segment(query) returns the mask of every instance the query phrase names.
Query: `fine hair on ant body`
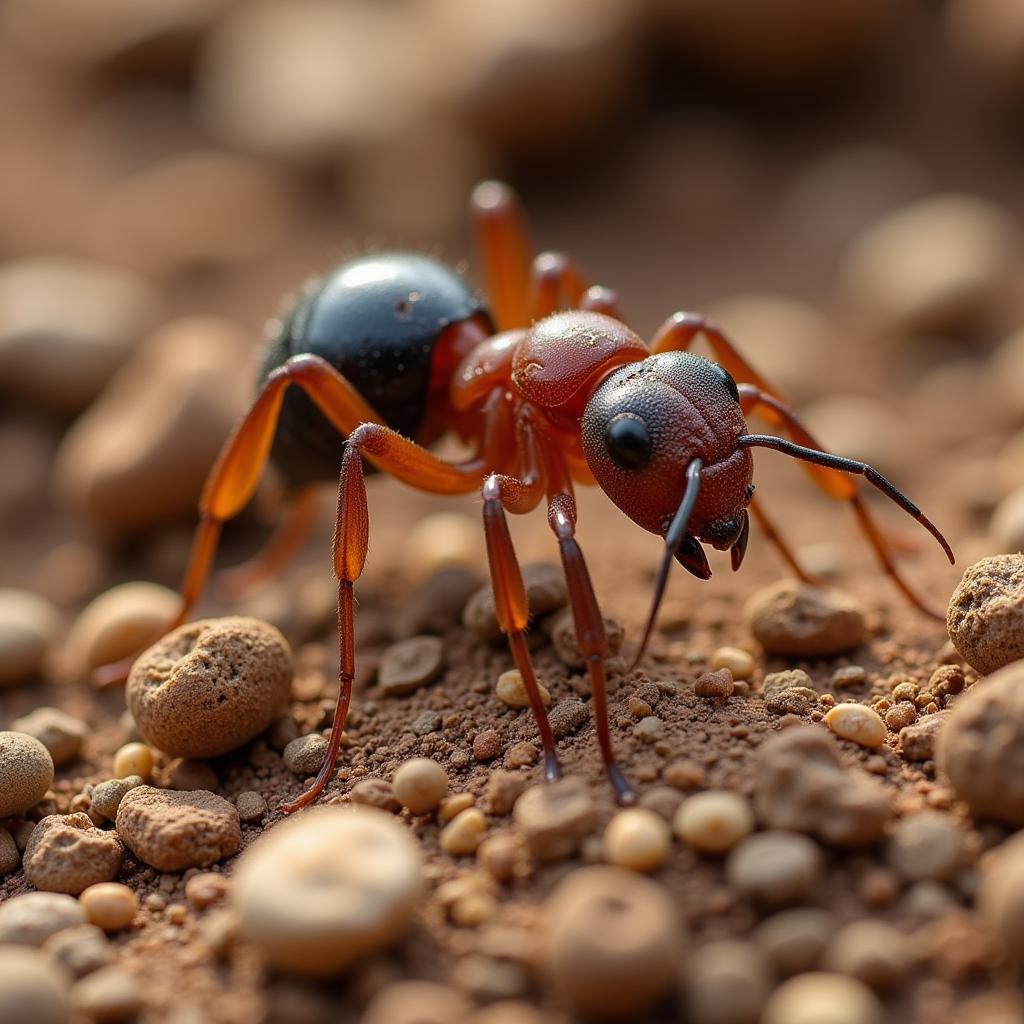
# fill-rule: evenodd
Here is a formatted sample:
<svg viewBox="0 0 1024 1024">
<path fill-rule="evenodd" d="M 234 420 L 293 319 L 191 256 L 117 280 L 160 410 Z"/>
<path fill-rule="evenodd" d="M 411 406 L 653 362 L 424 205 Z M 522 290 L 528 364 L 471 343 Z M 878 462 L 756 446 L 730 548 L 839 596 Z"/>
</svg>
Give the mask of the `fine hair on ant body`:
<svg viewBox="0 0 1024 1024">
<path fill-rule="evenodd" d="M 271 574 L 295 547 L 311 514 L 310 491 L 318 481 L 339 479 L 333 559 L 338 586 L 339 692 L 327 755 L 313 786 L 281 808 L 290 813 L 314 801 L 333 776 L 349 706 L 354 675 L 354 584 L 363 571 L 370 534 L 363 461 L 422 491 L 445 495 L 479 492 L 496 614 L 525 687 L 543 746 L 546 779 L 557 779 L 561 769 L 526 640 L 529 612 L 523 579 L 509 533 L 507 514 L 525 514 L 544 502 L 565 573 L 576 635 L 588 674 L 601 759 L 620 803 L 632 803 L 636 795 L 615 760 L 609 729 L 603 620 L 576 533 L 575 485 L 596 484 L 633 521 L 666 541 L 637 661 L 650 637 L 673 559 L 702 580 L 711 575 L 703 543 L 729 553 L 734 571 L 743 562 L 752 514 L 797 576 L 810 581 L 754 496 L 752 448 L 770 448 L 803 461 L 819 488 L 849 504 L 885 572 L 919 611 L 944 619 L 903 577 L 850 474 L 861 475 L 931 531 L 952 562 L 950 545 L 917 507 L 871 466 L 825 452 L 771 386 L 756 372 L 718 327 L 697 314 L 675 313 L 648 345 L 618 318 L 616 294 L 604 287 L 588 285 L 575 265 L 561 253 L 543 253 L 532 259 L 518 199 L 501 183 L 484 182 L 472 194 L 471 210 L 481 252 L 488 307 L 457 273 L 433 258 L 407 253 L 380 253 L 345 262 L 307 290 L 270 339 L 258 394 L 209 474 L 200 502 L 200 517 L 173 627 L 187 620 L 209 575 L 222 524 L 249 503 L 269 457 L 293 487 L 292 510 L 263 553 L 231 575 L 236 584 Z M 464 462 L 445 462 L 426 447 L 446 431 L 455 433 L 473 452 Z M 755 411 L 788 436 L 749 433 L 744 417 Z M 718 363 L 688 351 L 698 335 L 707 339 Z M 100 671 L 107 682 L 125 674 L 124 663 Z"/>
</svg>

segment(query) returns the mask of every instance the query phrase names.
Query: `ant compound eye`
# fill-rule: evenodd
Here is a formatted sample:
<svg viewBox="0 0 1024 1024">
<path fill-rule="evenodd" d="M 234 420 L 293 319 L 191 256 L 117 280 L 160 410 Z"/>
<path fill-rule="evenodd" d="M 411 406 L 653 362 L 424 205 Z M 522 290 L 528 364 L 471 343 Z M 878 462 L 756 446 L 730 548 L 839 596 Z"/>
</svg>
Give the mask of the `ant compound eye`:
<svg viewBox="0 0 1024 1024">
<path fill-rule="evenodd" d="M 608 422 L 604 431 L 604 439 L 609 453 L 616 464 L 621 468 L 627 470 L 639 470 L 644 468 L 650 460 L 653 448 L 652 440 L 646 424 L 637 414 L 629 412 L 617 413 Z"/>
<path fill-rule="evenodd" d="M 711 363 L 713 369 L 720 378 L 734 401 L 739 402 L 739 394 L 737 385 L 731 374 L 723 367 L 716 363 Z"/>
</svg>

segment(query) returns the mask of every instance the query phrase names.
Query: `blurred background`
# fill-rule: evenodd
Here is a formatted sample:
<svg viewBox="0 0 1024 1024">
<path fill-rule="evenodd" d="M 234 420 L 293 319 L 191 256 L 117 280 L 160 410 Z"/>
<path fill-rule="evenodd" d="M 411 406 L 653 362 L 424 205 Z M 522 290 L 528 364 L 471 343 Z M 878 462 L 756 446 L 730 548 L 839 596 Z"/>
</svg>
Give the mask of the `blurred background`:
<svg viewBox="0 0 1024 1024">
<path fill-rule="evenodd" d="M 199 487 L 221 441 L 249 398 L 263 326 L 306 278 L 367 247 L 412 246 L 473 267 L 465 204 L 473 182 L 490 175 L 508 179 L 524 196 L 538 247 L 567 250 L 593 279 L 618 290 L 627 320 L 647 338 L 671 311 L 690 308 L 715 315 L 835 451 L 868 459 L 912 490 L 971 555 L 1024 545 L 1024 307 L 1020 218 L 1024 208 L 1024 6 L 1013 0 L 347 0 L 2 0 L 0 18 L 0 583 L 31 588 L 70 608 L 116 577 L 178 580 Z M 781 500 L 814 504 L 801 477 L 782 469 Z M 810 540 L 832 535 L 828 509 L 807 526 Z M 428 506 L 412 502 L 390 512 L 407 523 Z"/>
</svg>

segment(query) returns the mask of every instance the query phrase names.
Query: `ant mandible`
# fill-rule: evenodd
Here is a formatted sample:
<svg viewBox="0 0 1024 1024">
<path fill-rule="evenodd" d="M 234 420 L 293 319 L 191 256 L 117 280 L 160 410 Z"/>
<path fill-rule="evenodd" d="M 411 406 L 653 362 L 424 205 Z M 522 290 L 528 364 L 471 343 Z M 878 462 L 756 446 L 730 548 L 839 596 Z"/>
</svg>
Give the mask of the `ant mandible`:
<svg viewBox="0 0 1024 1024">
<path fill-rule="evenodd" d="M 804 461 L 818 487 L 849 504 L 885 571 L 918 610 L 944 619 L 903 579 L 850 474 L 861 474 L 926 527 L 954 561 L 947 541 L 915 505 L 869 465 L 825 452 L 781 399 L 716 326 L 697 314 L 676 313 L 665 322 L 649 347 L 618 318 L 615 293 L 587 283 L 573 263 L 559 252 L 531 257 L 519 201 L 506 185 L 485 181 L 472 194 L 471 211 L 480 246 L 490 312 L 458 273 L 424 254 L 382 253 L 347 261 L 308 288 L 270 338 L 259 395 L 225 444 L 206 482 L 176 625 L 188 619 L 209 574 L 222 524 L 249 503 L 269 456 L 294 488 L 292 510 L 261 556 L 232 574 L 235 585 L 269 573 L 293 550 L 309 516 L 312 485 L 340 477 L 333 557 L 338 586 L 340 687 L 327 755 L 313 786 L 281 808 L 290 813 L 315 801 L 333 774 L 349 707 L 354 673 L 354 584 L 363 571 L 370 527 L 362 460 L 418 489 L 437 494 L 482 493 L 485 536 L 497 617 L 528 694 L 544 750 L 546 779 L 560 776 L 559 760 L 525 639 L 530 609 L 505 515 L 528 513 L 546 500 L 548 522 L 558 541 L 580 651 L 586 661 L 601 758 L 620 803 L 633 803 L 634 793 L 615 760 L 609 729 L 605 661 L 607 645 L 602 616 L 576 535 L 575 484 L 596 484 L 636 523 L 666 540 L 638 660 L 651 634 L 673 557 L 701 580 L 712 575 L 702 544 L 729 551 L 734 571 L 744 560 L 751 512 L 798 577 L 812 583 L 753 496 L 751 448 L 771 448 Z M 475 453 L 458 464 L 439 459 L 426 446 L 447 430 L 456 433 Z M 791 438 L 748 432 L 744 416 L 757 411 Z M 687 350 L 702 334 L 720 362 L 711 362 Z"/>
</svg>

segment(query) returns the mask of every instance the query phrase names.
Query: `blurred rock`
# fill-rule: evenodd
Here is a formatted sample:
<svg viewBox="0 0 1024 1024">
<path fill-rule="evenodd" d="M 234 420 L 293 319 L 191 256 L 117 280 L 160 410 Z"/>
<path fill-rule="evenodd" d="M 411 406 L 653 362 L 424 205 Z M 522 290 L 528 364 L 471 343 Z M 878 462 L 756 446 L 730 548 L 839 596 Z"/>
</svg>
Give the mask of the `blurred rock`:
<svg viewBox="0 0 1024 1024">
<path fill-rule="evenodd" d="M 846 457 L 865 461 L 890 478 L 898 478 L 916 449 L 913 424 L 898 409 L 886 402 L 863 395 L 835 395 L 807 405 L 801 412 L 801 418 L 815 439 L 829 451 Z"/>
<path fill-rule="evenodd" d="M 989 531 L 1003 553 L 1014 553 L 1024 551 L 1024 486 L 1012 492 L 1001 501 L 994 511 Z"/>
<path fill-rule="evenodd" d="M 977 74 L 978 78 L 1010 100 L 1020 100 L 1024 93 L 1024 8 L 1015 0 L 949 0 L 944 9 L 944 29 L 950 46 Z"/>
<path fill-rule="evenodd" d="M 0 689 L 26 680 L 42 671 L 43 660 L 60 627 L 60 615 L 51 603 L 31 592 L 12 588 L 1 588 L 0 593 Z"/>
<path fill-rule="evenodd" d="M 986 368 L 985 381 L 998 410 L 1009 422 L 1019 424 L 1024 423 L 1024 329 L 1020 329 L 1004 340 L 992 355 Z"/>
</svg>

